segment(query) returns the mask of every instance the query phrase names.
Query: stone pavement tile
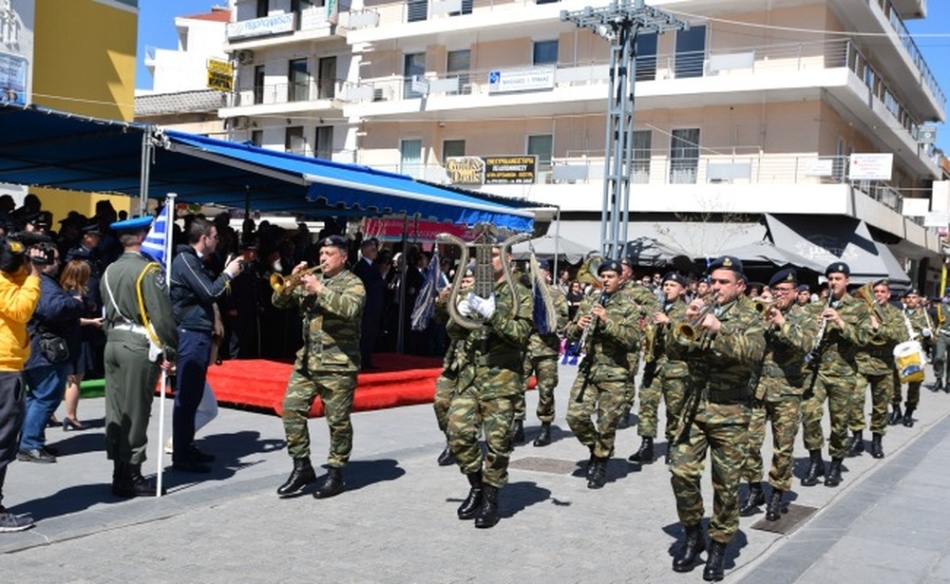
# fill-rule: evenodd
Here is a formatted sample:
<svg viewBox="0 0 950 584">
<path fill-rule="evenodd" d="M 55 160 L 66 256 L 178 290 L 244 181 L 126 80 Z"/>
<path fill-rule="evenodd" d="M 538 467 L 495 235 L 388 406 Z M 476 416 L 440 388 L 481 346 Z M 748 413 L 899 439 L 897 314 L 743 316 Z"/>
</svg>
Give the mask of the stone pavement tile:
<svg viewBox="0 0 950 584">
<path fill-rule="evenodd" d="M 928 575 L 928 582 L 935 580 L 945 580 L 950 581 L 950 556 L 944 554 L 941 558 L 931 569 Z"/>
<path fill-rule="evenodd" d="M 918 584 L 922 581 L 920 575 L 913 574 L 908 572 L 875 566 L 858 561 L 838 562 L 829 561 L 823 560 L 815 564 L 795 582 L 799 584 L 857 583 Z"/>
<path fill-rule="evenodd" d="M 884 542 L 867 539 L 860 534 L 852 532 L 852 534 L 845 536 L 826 553 L 821 560 L 843 565 L 859 564 L 892 570 L 899 570 L 904 572 L 916 574 L 918 579 L 922 578 L 926 573 L 931 565 L 938 560 L 940 556 L 938 552 L 911 547 L 905 544 L 902 539 L 895 534 L 895 538 L 890 542 Z"/>
</svg>

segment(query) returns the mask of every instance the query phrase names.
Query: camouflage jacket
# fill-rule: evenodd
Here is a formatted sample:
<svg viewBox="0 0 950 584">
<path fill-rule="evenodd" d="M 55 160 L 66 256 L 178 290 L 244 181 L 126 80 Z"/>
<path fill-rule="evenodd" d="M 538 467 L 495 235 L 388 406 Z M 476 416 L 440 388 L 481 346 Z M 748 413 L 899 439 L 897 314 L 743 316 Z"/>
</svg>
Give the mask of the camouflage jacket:
<svg viewBox="0 0 950 584">
<path fill-rule="evenodd" d="M 699 391 L 709 402 L 726 404 L 733 403 L 747 403 L 751 400 L 754 370 L 763 358 L 766 346 L 763 320 L 747 298 L 741 297 L 730 302 L 720 305 L 714 313 L 721 322 L 721 330 L 717 333 L 704 332 L 689 348 L 688 359 L 691 392 Z"/>
<path fill-rule="evenodd" d="M 629 297 L 619 292 L 606 299 L 604 306 L 607 314 L 607 322 L 601 322 L 599 318 L 593 318 L 588 327 L 595 327 L 588 332 L 585 343 L 586 354 L 583 365 L 588 381 L 623 381 L 630 377 L 628 358 L 632 347 L 639 347 L 641 342 L 641 333 L 638 310 Z M 568 326 L 567 335 L 570 340 L 577 341 L 583 334 L 583 329 L 577 324 L 581 317 L 589 314 L 595 303 L 601 303 L 602 292 L 598 292 L 584 300 L 579 307 L 575 320 Z"/>
<path fill-rule="evenodd" d="M 456 323 L 450 318 L 445 298 L 437 297 L 435 305 L 434 320 L 445 325 L 448 342 L 443 362 L 443 374 L 449 377 L 456 378 L 462 362 L 463 353 L 459 350 L 469 331 Z M 460 296 L 464 298 L 461 294 L 467 294 L 468 290 L 460 289 Z"/>
<path fill-rule="evenodd" d="M 908 319 L 915 334 L 914 340 L 923 342 L 924 338 L 922 331 L 925 329 L 933 329 L 929 317 L 923 308 L 919 307 L 915 309 L 904 308 L 903 313 Z M 907 328 L 905 323 L 904 325 L 905 333 Z"/>
<path fill-rule="evenodd" d="M 560 338 L 557 331 L 564 331 L 568 323 L 568 303 L 565 295 L 558 289 L 551 285 L 547 285 L 557 317 L 556 330 L 542 336 L 534 325 L 528 344 L 528 355 L 533 358 L 542 357 L 557 357 L 560 350 Z"/>
<path fill-rule="evenodd" d="M 906 327 L 900 309 L 888 303 L 877 305 L 875 310 L 881 321 L 877 332 L 872 331 L 868 344 L 862 346 L 857 350 L 856 360 L 859 372 L 865 375 L 883 375 L 891 373 L 894 369 L 895 365 L 893 354 L 894 347 L 901 342 L 909 339 Z"/>
<path fill-rule="evenodd" d="M 680 378 L 687 377 L 689 373 L 686 357 L 687 352 L 685 347 L 671 338 L 671 327 L 673 323 L 685 320 L 687 304 L 679 299 L 671 303 L 664 303 L 661 307 L 662 312 L 671 318 L 671 323 L 663 325 L 655 326 L 655 338 L 653 350 L 653 355 L 656 362 L 657 374 L 663 378 Z"/>
<path fill-rule="evenodd" d="M 804 392 L 805 370 L 805 356 L 815 347 L 819 325 L 813 316 L 797 305 L 793 305 L 784 313 L 785 321 L 781 327 L 768 326 L 765 333 L 766 348 L 759 374 L 755 395 L 757 400 L 778 401 L 785 395 L 800 395 Z"/>
<path fill-rule="evenodd" d="M 856 356 L 859 348 L 867 344 L 871 337 L 870 310 L 864 302 L 847 294 L 840 300 L 831 302 L 830 306 L 838 311 L 839 315 L 846 325 L 843 329 L 829 320 L 826 324 L 819 348 L 818 372 L 827 377 L 846 377 L 853 376 L 857 369 Z"/>
<path fill-rule="evenodd" d="M 458 346 L 460 365 L 458 380 L 458 392 L 476 384 L 481 398 L 510 397 L 523 392 L 523 358 L 532 328 L 532 306 L 530 296 L 522 286 L 515 284 L 515 291 L 518 297 L 513 299 L 507 282 L 503 280 L 494 284 L 495 312 L 486 323 L 486 330 L 464 330 L 465 336 Z"/>
<path fill-rule="evenodd" d="M 303 332 L 304 344 L 297 354 L 296 368 L 312 372 L 323 371 L 354 374 L 360 370 L 361 356 L 359 345 L 362 313 L 365 301 L 365 289 L 361 280 L 347 269 L 323 281 L 324 287 L 319 294 L 310 294 L 299 285 L 288 293 L 274 292 L 272 299 L 274 306 L 281 309 L 297 306 L 303 319 L 304 327 Z"/>
</svg>

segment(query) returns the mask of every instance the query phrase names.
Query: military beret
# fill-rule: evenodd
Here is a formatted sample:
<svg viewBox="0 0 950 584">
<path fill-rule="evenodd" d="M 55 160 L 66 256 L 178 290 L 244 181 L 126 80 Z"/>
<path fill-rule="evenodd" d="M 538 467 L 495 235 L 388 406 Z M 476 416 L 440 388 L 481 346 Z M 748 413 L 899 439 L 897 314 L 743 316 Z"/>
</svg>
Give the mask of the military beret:
<svg viewBox="0 0 950 584">
<path fill-rule="evenodd" d="M 744 270 L 742 262 L 738 258 L 731 256 L 721 256 L 713 261 L 709 266 L 708 271 L 710 273 L 719 269 L 725 269 L 730 270 L 744 277 Z"/>
<path fill-rule="evenodd" d="M 622 266 L 620 262 L 616 260 L 606 260 L 601 263 L 598 269 L 598 275 L 600 275 L 607 271 L 613 271 L 618 274 L 622 273 Z"/>
<path fill-rule="evenodd" d="M 889 281 L 886 279 L 880 279 L 878 280 L 873 282 L 872 284 L 872 288 L 875 287 L 883 285 L 889 287 Z"/>
<path fill-rule="evenodd" d="M 797 292 L 810 292 L 810 287 L 806 284 L 800 284 L 797 289 Z"/>
<path fill-rule="evenodd" d="M 768 285 L 771 287 L 783 282 L 797 284 L 797 272 L 792 268 L 786 268 L 775 273 L 769 281 Z"/>
<path fill-rule="evenodd" d="M 344 237 L 337 235 L 332 235 L 322 239 L 320 242 L 320 246 L 331 246 L 336 247 L 344 251 L 348 249 L 347 241 Z"/>
<path fill-rule="evenodd" d="M 118 232 L 135 232 L 147 229 L 151 226 L 153 220 L 152 216 L 145 216 L 135 217 L 109 224 L 111 229 Z"/>
<path fill-rule="evenodd" d="M 850 276 L 850 268 L 846 263 L 842 262 L 836 262 L 831 264 L 826 268 L 825 273 L 826 277 L 833 273 L 841 273 L 846 276 Z"/>
<path fill-rule="evenodd" d="M 465 268 L 463 272 L 463 277 L 474 277 L 475 275 L 476 266 L 475 263 L 469 263 Z"/>
<path fill-rule="evenodd" d="M 919 289 L 916 287 L 910 286 L 912 287 L 907 288 L 904 294 L 905 298 L 906 296 L 915 295 L 920 295 Z"/>
<path fill-rule="evenodd" d="M 631 268 L 635 266 L 635 260 L 633 256 L 624 256 L 620 261 L 620 263 L 624 266 L 631 267 Z"/>
<path fill-rule="evenodd" d="M 25 218 L 25 223 L 34 225 L 35 226 L 43 226 L 50 227 L 52 219 L 50 212 L 41 211 L 30 215 Z"/>
<path fill-rule="evenodd" d="M 685 277 L 678 272 L 672 271 L 664 275 L 662 279 L 662 284 L 668 281 L 672 281 L 679 284 L 684 287 L 688 285 Z"/>
<path fill-rule="evenodd" d="M 83 224 L 80 228 L 83 233 L 97 235 L 101 234 L 99 224 L 96 220 Z"/>
<path fill-rule="evenodd" d="M 543 269 L 549 271 L 551 270 L 551 262 L 548 260 L 539 260 L 538 263 L 540 269 Z"/>
</svg>

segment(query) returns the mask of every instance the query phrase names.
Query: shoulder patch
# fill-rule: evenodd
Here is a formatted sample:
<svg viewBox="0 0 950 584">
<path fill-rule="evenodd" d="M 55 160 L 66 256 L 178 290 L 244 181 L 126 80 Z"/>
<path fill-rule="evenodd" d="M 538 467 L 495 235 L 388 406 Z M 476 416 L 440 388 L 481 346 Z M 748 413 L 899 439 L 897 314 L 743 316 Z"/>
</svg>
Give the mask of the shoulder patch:
<svg viewBox="0 0 950 584">
<path fill-rule="evenodd" d="M 155 285 L 161 289 L 164 289 L 166 285 L 165 276 L 163 271 L 160 270 L 155 273 Z"/>
</svg>

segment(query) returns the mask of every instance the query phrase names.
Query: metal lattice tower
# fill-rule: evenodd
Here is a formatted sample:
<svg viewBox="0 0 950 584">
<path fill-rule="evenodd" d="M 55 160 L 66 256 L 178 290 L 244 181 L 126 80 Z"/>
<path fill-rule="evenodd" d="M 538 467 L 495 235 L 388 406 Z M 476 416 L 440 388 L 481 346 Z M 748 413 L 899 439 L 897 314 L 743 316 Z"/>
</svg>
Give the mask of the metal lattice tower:
<svg viewBox="0 0 950 584">
<path fill-rule="evenodd" d="M 613 0 L 609 7 L 595 9 L 589 6 L 575 12 L 561 11 L 561 21 L 570 21 L 579 27 L 587 28 L 611 43 L 609 87 L 606 132 L 604 188 L 601 224 L 601 250 L 605 258 L 618 257 L 624 250 L 628 238 L 630 183 L 634 153 L 634 116 L 637 44 L 640 34 L 657 34 L 677 30 L 688 30 L 688 23 L 660 10 L 645 5 L 643 0 Z"/>
</svg>

